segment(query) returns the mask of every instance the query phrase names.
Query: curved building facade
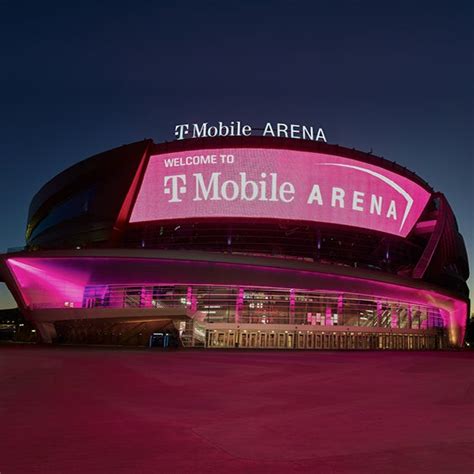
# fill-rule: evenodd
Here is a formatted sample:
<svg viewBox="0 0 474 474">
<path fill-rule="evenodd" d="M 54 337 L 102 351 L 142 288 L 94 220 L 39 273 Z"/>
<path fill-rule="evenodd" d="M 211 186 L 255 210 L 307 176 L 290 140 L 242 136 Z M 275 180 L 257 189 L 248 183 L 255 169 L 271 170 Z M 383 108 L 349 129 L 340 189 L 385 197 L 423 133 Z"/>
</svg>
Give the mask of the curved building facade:
<svg viewBox="0 0 474 474">
<path fill-rule="evenodd" d="M 320 142 L 262 137 L 228 137 L 185 140 L 159 144 L 146 140 L 110 150 L 80 162 L 51 179 L 34 197 L 29 210 L 25 250 L 0 255 L 1 274 L 26 318 L 34 322 L 44 342 L 60 342 L 147 345 L 152 335 L 161 332 L 173 333 L 182 345 L 215 348 L 349 349 L 430 349 L 462 346 L 469 306 L 467 281 L 469 270 L 464 243 L 447 199 L 406 168 L 370 154 Z"/>
</svg>

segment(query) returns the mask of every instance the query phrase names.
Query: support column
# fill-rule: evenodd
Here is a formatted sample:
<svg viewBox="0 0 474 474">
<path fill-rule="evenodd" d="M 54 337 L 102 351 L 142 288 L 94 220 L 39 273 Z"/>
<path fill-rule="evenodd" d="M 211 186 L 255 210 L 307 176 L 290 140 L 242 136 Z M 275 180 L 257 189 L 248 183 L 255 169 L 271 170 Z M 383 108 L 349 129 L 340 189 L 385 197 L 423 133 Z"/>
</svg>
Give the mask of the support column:
<svg viewBox="0 0 474 474">
<path fill-rule="evenodd" d="M 391 328 L 398 328 L 398 314 L 396 310 L 396 306 L 394 305 L 392 305 L 391 310 Z"/>
<path fill-rule="evenodd" d="M 191 286 L 187 286 L 186 303 L 186 308 L 190 310 L 193 314 L 197 311 L 197 299 L 196 295 Z"/>
<path fill-rule="evenodd" d="M 325 317 L 325 325 L 327 326 L 331 326 L 332 324 L 332 313 L 331 306 L 326 306 Z"/>
<path fill-rule="evenodd" d="M 186 302 L 186 307 L 187 309 L 191 309 L 192 303 L 192 287 L 190 286 L 187 287 Z"/>
<path fill-rule="evenodd" d="M 339 325 L 344 324 L 343 321 L 343 296 L 341 293 L 338 297 L 337 310 L 338 320 L 337 324 Z"/>
<path fill-rule="evenodd" d="M 376 309 L 377 313 L 377 324 L 380 328 L 382 325 L 382 304 L 381 300 L 377 300 L 377 305 Z"/>
<path fill-rule="evenodd" d="M 237 295 L 235 309 L 235 323 L 238 324 L 240 323 L 240 313 L 242 312 L 243 306 L 244 294 L 244 290 L 241 286 L 238 290 Z"/>
<path fill-rule="evenodd" d="M 295 324 L 295 291 L 294 289 L 290 289 L 290 293 L 289 310 L 289 324 Z"/>
<path fill-rule="evenodd" d="M 140 302 L 140 307 L 148 308 L 152 308 L 152 303 L 153 295 L 151 287 L 142 287 L 141 289 Z"/>
</svg>

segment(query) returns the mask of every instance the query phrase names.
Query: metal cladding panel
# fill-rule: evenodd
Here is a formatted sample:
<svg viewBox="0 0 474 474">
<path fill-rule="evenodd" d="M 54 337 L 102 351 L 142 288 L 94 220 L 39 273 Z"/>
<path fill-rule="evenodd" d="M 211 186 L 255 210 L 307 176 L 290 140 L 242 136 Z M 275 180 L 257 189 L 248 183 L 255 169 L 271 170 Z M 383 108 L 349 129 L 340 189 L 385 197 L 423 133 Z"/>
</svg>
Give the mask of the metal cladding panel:
<svg viewBox="0 0 474 474">
<path fill-rule="evenodd" d="M 468 294 L 468 289 L 465 282 L 469 276 L 469 268 L 467 254 L 463 238 L 459 233 L 455 217 L 453 212 L 448 202 L 443 194 L 437 192 L 437 196 L 439 203 L 439 213 L 438 224 L 432 234 L 425 250 L 425 256 L 420 261 L 416 269 L 419 272 L 414 272 L 414 277 L 423 277 L 428 280 L 449 287 L 455 287 L 459 291 Z"/>
<path fill-rule="evenodd" d="M 109 237 L 125 198 L 150 141 L 143 141 L 114 149 L 85 160 L 59 174 L 45 185 L 34 197 L 30 207 L 27 232 L 27 244 L 38 245 L 51 247 L 72 245 L 81 242 L 104 240 Z"/>
</svg>

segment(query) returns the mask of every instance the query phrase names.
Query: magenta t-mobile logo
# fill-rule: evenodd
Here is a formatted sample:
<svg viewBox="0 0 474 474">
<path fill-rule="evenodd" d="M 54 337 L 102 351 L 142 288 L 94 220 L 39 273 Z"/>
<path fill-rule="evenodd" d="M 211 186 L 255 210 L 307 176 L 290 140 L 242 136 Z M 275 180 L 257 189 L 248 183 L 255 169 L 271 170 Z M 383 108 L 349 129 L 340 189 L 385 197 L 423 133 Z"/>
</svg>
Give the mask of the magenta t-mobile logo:
<svg viewBox="0 0 474 474">
<path fill-rule="evenodd" d="M 180 195 L 186 193 L 186 175 L 183 174 L 179 175 L 165 176 L 164 179 L 164 194 L 171 194 L 171 199 L 168 200 L 168 202 L 181 202 Z M 170 185 L 167 184 L 170 183 Z"/>
</svg>

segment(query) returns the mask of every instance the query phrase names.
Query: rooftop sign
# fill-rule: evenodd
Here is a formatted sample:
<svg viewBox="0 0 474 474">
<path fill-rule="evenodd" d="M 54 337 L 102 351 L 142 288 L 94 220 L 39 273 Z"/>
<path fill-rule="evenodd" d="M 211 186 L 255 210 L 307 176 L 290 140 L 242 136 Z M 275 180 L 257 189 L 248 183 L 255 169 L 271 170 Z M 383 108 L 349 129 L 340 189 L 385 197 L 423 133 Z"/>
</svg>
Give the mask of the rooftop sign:
<svg viewBox="0 0 474 474">
<path fill-rule="evenodd" d="M 300 139 L 327 142 L 324 130 L 320 127 L 316 127 L 297 124 L 277 123 L 267 122 L 263 128 L 254 128 L 250 125 L 244 124 L 240 121 L 232 121 L 226 124 L 220 121 L 215 124 L 210 124 L 206 122 L 201 123 L 181 124 L 175 126 L 175 135 L 177 140 L 189 138 L 223 137 L 242 136 L 246 137 L 255 135 L 284 138 Z"/>
</svg>

